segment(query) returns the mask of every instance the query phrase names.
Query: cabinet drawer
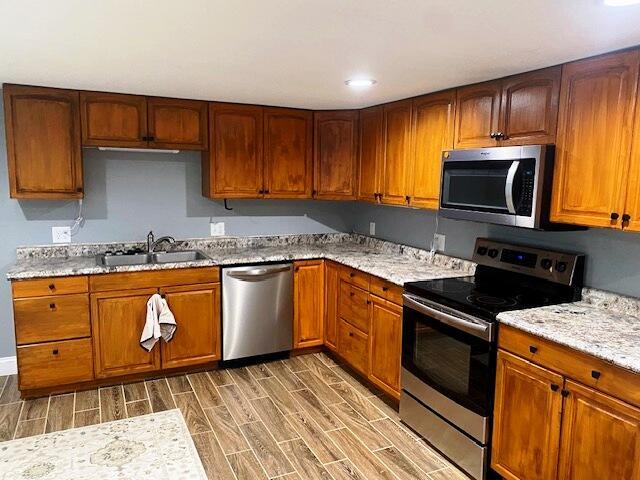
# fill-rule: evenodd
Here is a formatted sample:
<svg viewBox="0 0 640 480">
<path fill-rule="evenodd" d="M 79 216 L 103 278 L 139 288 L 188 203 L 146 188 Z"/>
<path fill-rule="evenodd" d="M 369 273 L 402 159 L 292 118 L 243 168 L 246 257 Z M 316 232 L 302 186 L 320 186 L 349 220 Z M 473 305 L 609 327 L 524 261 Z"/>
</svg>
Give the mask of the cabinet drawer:
<svg viewBox="0 0 640 480">
<path fill-rule="evenodd" d="M 12 284 L 13 294 L 14 298 L 34 297 L 51 295 L 84 293 L 88 292 L 88 277 L 84 276 L 78 276 L 76 277 L 56 277 L 27 280 L 14 281 Z"/>
<path fill-rule="evenodd" d="M 634 405 L 640 406 L 640 376 L 628 370 L 614 366 L 606 362 L 586 354 L 511 327 L 500 325 L 498 341 L 499 347 L 534 363 L 547 368 L 602 392 L 609 394 Z"/>
<path fill-rule="evenodd" d="M 340 278 L 345 281 L 357 286 L 365 290 L 369 290 L 370 279 L 370 275 L 355 269 L 349 267 L 343 266 L 340 270 Z"/>
<path fill-rule="evenodd" d="M 398 305 L 402 305 L 402 296 L 403 288 L 392 283 L 379 278 L 372 276 L 370 282 L 370 292 L 377 296 L 392 302 Z"/>
<path fill-rule="evenodd" d="M 338 354 L 353 367 L 362 373 L 366 375 L 368 368 L 368 350 L 369 340 L 368 335 L 364 334 L 344 320 L 339 320 L 338 343 Z"/>
<path fill-rule="evenodd" d="M 66 295 L 18 299 L 14 300 L 14 316 L 17 345 L 84 337 L 89 337 L 91 333 L 89 315 L 89 294 L 78 294 L 76 295 Z"/>
<path fill-rule="evenodd" d="M 339 305 L 338 309 L 339 317 L 348 322 L 359 329 L 363 332 L 367 333 L 369 329 L 369 296 L 367 292 L 341 280 L 340 284 L 339 301 Z"/>
<path fill-rule="evenodd" d="M 94 275 L 90 277 L 91 292 L 114 291 L 129 289 L 152 288 L 213 283 L 220 281 L 219 271 L 219 267 L 203 267 L 199 268 L 172 269 L 149 271 L 129 272 Z"/>
<path fill-rule="evenodd" d="M 17 357 L 19 377 L 19 386 L 20 390 L 41 388 L 93 380 L 93 361 L 91 339 L 83 339 L 54 342 L 19 347 L 17 351 Z"/>
</svg>

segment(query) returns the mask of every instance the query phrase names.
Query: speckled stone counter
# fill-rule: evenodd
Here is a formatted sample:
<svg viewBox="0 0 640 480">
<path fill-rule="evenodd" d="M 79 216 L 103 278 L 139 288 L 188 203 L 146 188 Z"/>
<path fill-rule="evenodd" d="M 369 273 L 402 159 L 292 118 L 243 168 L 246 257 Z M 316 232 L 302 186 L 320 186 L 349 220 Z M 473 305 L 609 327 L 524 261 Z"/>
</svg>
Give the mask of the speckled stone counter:
<svg viewBox="0 0 640 480">
<path fill-rule="evenodd" d="M 498 321 L 502 323 L 580 351 L 640 374 L 640 299 L 632 298 L 592 289 L 583 289 L 583 300 L 579 302 L 522 310 L 504 312 L 498 315 Z"/>
<path fill-rule="evenodd" d="M 179 250 L 198 249 L 207 255 L 208 259 L 187 262 L 110 267 L 97 265 L 95 255 L 110 250 L 125 250 L 138 247 L 145 248 L 143 243 L 123 243 L 79 244 L 60 246 L 21 247 L 17 251 L 17 261 L 7 272 L 8 280 L 14 280 L 44 277 L 65 276 L 197 267 L 246 264 L 311 259 L 329 259 L 382 278 L 398 285 L 412 281 L 474 274 L 475 266 L 472 262 L 438 254 L 431 257 L 428 251 L 354 234 L 319 234 L 258 237 L 232 237 L 182 240 L 174 247 Z"/>
</svg>

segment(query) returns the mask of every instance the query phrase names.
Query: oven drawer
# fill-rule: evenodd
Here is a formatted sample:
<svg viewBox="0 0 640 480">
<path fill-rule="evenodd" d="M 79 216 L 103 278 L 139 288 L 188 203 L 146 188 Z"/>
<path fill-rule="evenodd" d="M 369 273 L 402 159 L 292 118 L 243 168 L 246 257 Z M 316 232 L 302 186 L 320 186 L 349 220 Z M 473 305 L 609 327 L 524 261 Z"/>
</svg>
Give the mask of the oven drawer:
<svg viewBox="0 0 640 480">
<path fill-rule="evenodd" d="M 339 317 L 348 322 L 359 329 L 363 332 L 368 333 L 369 329 L 369 294 L 365 291 L 341 280 L 340 285 L 338 313 Z"/>
<path fill-rule="evenodd" d="M 371 277 L 370 288 L 370 292 L 375 295 L 398 305 L 403 305 L 402 295 L 403 289 L 396 285 L 376 277 Z"/>
<path fill-rule="evenodd" d="M 338 353 L 353 367 L 357 370 L 366 375 L 368 368 L 368 353 L 369 337 L 358 330 L 348 323 L 341 319 L 339 320 L 338 335 Z"/>
<path fill-rule="evenodd" d="M 89 296 L 85 293 L 75 295 L 66 295 L 19 299 L 14 300 L 14 315 L 16 334 L 16 340 L 18 345 L 85 337 L 89 337 L 91 333 L 89 317 Z"/>
<path fill-rule="evenodd" d="M 345 281 L 357 286 L 368 291 L 370 283 L 370 275 L 361 271 L 344 266 L 340 270 L 340 278 Z"/>
</svg>

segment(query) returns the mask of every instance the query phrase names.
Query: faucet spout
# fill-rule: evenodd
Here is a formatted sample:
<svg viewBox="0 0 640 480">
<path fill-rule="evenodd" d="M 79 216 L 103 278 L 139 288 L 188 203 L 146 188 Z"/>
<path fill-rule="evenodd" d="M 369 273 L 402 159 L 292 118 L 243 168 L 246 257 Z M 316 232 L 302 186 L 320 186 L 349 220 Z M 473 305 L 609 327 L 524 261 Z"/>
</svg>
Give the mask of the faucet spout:
<svg viewBox="0 0 640 480">
<path fill-rule="evenodd" d="M 163 236 L 152 242 L 149 246 L 148 253 L 154 253 L 154 252 L 158 245 L 164 242 L 168 243 L 171 246 L 175 245 L 176 242 L 174 237 L 170 236 Z"/>
</svg>

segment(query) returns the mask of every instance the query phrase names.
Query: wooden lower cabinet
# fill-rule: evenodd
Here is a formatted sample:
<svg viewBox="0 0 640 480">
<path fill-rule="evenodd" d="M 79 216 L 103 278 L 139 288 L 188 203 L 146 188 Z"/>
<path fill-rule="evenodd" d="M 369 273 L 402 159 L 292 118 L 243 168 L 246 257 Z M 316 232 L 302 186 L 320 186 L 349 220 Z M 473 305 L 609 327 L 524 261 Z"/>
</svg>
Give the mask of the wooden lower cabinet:
<svg viewBox="0 0 640 480">
<path fill-rule="evenodd" d="M 370 294 L 371 306 L 369 336 L 369 379 L 378 386 L 391 395 L 398 397 L 400 392 L 401 349 L 402 333 L 402 307 Z"/>
<path fill-rule="evenodd" d="M 173 338 L 170 342 L 161 342 L 162 368 L 173 368 L 205 363 L 219 360 L 221 356 L 220 333 L 220 283 L 165 288 L 161 290 L 176 320 L 178 327 Z"/>
<path fill-rule="evenodd" d="M 368 335 L 364 333 L 343 319 L 339 319 L 338 326 L 338 352 L 341 357 L 349 363 L 349 365 L 364 375 L 368 375 L 368 370 L 369 342 Z"/>
<path fill-rule="evenodd" d="M 324 267 L 323 260 L 311 260 L 294 262 L 294 348 L 301 348 L 324 345 L 324 306 L 325 302 L 324 289 Z"/>
<path fill-rule="evenodd" d="M 335 351 L 337 347 L 338 307 L 339 283 L 340 285 L 339 274 L 339 266 L 333 262 L 325 261 L 325 317 L 324 321 L 325 329 L 325 345 L 331 350 Z"/>
</svg>

